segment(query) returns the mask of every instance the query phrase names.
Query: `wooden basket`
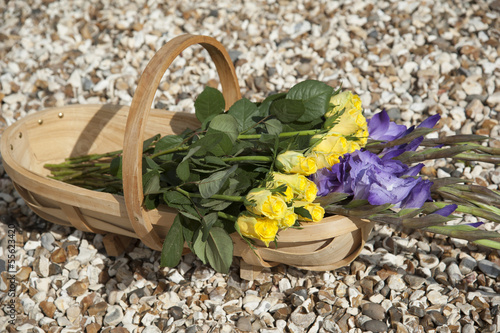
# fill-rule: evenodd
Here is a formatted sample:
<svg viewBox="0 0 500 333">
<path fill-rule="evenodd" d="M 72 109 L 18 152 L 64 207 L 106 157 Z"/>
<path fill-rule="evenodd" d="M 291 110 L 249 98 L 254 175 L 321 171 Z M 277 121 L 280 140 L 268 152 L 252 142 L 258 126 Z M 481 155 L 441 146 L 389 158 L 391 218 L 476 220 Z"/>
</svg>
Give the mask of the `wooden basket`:
<svg viewBox="0 0 500 333">
<path fill-rule="evenodd" d="M 86 232 L 106 233 L 106 249 L 110 255 L 118 255 L 126 237 L 138 238 L 146 245 L 155 250 L 161 250 L 163 240 L 177 212 L 165 206 L 149 211 L 143 209 L 142 172 L 142 140 L 158 133 L 166 134 L 178 134 L 187 128 L 198 129 L 199 123 L 193 114 L 182 113 L 151 109 L 156 90 L 162 77 L 175 58 L 186 48 L 195 44 L 201 44 L 208 52 L 217 68 L 227 108 L 241 97 L 234 68 L 228 54 L 221 44 L 212 38 L 204 36 L 183 35 L 173 39 L 161 48 L 150 61 L 140 79 L 130 107 L 110 105 L 75 105 L 44 110 L 25 117 L 6 129 L 1 139 L 1 149 L 4 168 L 12 180 L 16 189 L 32 210 L 44 219 L 57 224 L 71 226 Z M 303 230 L 291 229 L 280 232 L 279 248 L 259 246 L 255 252 L 236 234 L 232 235 L 235 256 L 242 257 L 242 277 L 251 280 L 256 272 L 264 267 L 271 267 L 281 263 L 309 270 L 330 270 L 347 265 L 358 256 L 372 228 L 372 222 L 340 216 L 331 216 L 318 223 L 303 223 Z M 47 163 L 59 163 L 68 157 L 119 150 L 123 148 L 123 176 L 124 196 L 116 195 L 89 190 L 47 178 L 49 171 L 42 166 Z"/>
</svg>

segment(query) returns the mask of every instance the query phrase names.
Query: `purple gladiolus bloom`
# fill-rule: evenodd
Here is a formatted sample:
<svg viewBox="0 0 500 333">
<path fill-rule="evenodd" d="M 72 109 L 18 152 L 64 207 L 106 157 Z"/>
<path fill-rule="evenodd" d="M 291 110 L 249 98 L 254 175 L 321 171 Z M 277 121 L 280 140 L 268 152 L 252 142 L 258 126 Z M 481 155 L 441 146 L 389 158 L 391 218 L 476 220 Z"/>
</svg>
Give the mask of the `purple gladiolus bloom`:
<svg viewBox="0 0 500 333">
<path fill-rule="evenodd" d="M 379 113 L 374 115 L 368 122 L 368 130 L 370 137 L 375 140 L 390 141 L 398 139 L 405 136 L 413 131 L 416 127 L 412 126 L 408 129 L 403 125 L 398 125 L 390 120 L 385 110 L 384 110 Z M 419 137 L 408 143 L 384 149 L 381 154 L 386 158 L 394 158 L 407 151 L 415 151 L 424 139 L 423 137 Z M 438 113 L 424 120 L 416 128 L 430 128 L 434 127 L 441 117 Z"/>
<path fill-rule="evenodd" d="M 438 114 L 436 114 L 426 119 L 420 124 L 416 127 L 419 128 L 433 128 L 437 123 L 440 119 L 440 115 Z"/>
<path fill-rule="evenodd" d="M 390 119 L 386 111 L 384 110 L 374 115 L 371 119 L 367 120 L 368 130 L 370 137 L 375 140 L 390 141 L 399 138 L 404 135 L 407 130 L 406 126 L 402 125 L 398 125 L 395 123 L 390 121 Z"/>
<path fill-rule="evenodd" d="M 342 157 L 339 163 L 334 165 L 331 170 L 325 169 L 319 170 L 312 178 L 318 188 L 318 196 L 324 196 L 332 192 L 340 192 L 353 195 L 353 199 L 367 200 L 371 205 L 379 205 L 390 203 L 402 208 L 420 208 L 425 201 L 430 200 L 430 190 L 431 182 L 414 177 L 421 169 L 423 165 L 418 165 L 411 168 L 399 161 L 390 159 L 383 159 L 368 151 L 356 151 Z"/>
</svg>

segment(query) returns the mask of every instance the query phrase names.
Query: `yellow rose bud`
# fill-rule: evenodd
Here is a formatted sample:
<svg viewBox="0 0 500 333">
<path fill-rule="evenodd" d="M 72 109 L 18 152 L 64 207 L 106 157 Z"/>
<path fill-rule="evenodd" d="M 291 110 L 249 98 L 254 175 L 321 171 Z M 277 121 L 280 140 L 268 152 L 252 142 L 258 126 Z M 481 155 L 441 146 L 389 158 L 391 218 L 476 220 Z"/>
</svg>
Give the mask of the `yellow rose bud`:
<svg viewBox="0 0 500 333">
<path fill-rule="evenodd" d="M 331 168 L 334 164 L 339 163 L 339 156 L 340 155 L 323 153 L 324 152 L 313 151 L 312 153 L 307 156 L 309 156 L 314 158 L 316 162 L 318 170 L 319 169 L 326 168 L 331 169 Z"/>
<path fill-rule="evenodd" d="M 286 213 L 284 218 L 278 221 L 278 227 L 282 229 L 285 229 L 289 227 L 293 226 L 298 218 L 298 215 L 294 212 L 293 207 L 289 207 Z"/>
<path fill-rule="evenodd" d="M 334 154 L 338 156 L 341 156 L 348 152 L 348 143 L 346 139 L 342 135 L 334 134 L 329 134 L 324 136 L 323 136 L 322 140 L 312 148 L 312 152 L 319 152 L 329 154 Z"/>
<path fill-rule="evenodd" d="M 329 130 L 329 133 L 333 133 L 340 134 L 346 136 L 352 135 L 356 133 L 360 129 L 367 128 L 367 124 L 366 119 L 362 114 L 360 110 L 351 109 L 345 111 L 339 119 L 338 119 L 336 124 Z"/>
<path fill-rule="evenodd" d="M 316 184 L 312 181 L 308 180 L 308 184 L 305 190 L 302 194 L 302 196 L 299 196 L 299 199 L 303 199 L 308 202 L 313 202 L 316 198 L 318 189 L 317 188 Z"/>
<path fill-rule="evenodd" d="M 271 173 L 274 182 L 278 184 L 284 184 L 290 187 L 294 193 L 298 193 L 302 192 L 306 189 L 308 180 L 305 176 L 298 174 L 286 174 L 275 172 Z"/>
<path fill-rule="evenodd" d="M 268 246 L 270 242 L 274 240 L 279 229 L 276 221 L 263 217 L 262 218 L 250 216 L 243 213 L 238 216 L 236 223 L 240 231 L 243 236 L 257 239 L 263 242 Z"/>
<path fill-rule="evenodd" d="M 283 182 L 273 181 L 271 181 L 266 183 L 266 187 L 269 189 L 275 189 L 281 186 L 285 186 L 285 191 L 281 193 L 276 193 L 275 191 L 275 195 L 279 196 L 288 203 L 289 202 L 294 198 L 294 195 L 293 190 L 287 183 Z"/>
<path fill-rule="evenodd" d="M 285 184 L 291 187 L 293 191 L 295 197 L 311 202 L 315 200 L 317 193 L 317 187 L 315 183 L 302 175 L 294 174 L 285 174 L 274 172 L 272 174 L 274 182 L 281 184 Z"/>
<path fill-rule="evenodd" d="M 302 153 L 294 151 L 287 151 L 277 156 L 276 165 L 280 171 L 287 173 L 292 173 L 296 174 L 309 175 L 314 173 L 317 171 L 317 167 L 313 158 L 305 157 Z"/>
<path fill-rule="evenodd" d="M 334 105 L 333 109 L 326 113 L 324 117 L 328 118 L 334 115 L 338 112 L 344 109 L 347 111 L 353 109 L 361 111 L 362 110 L 361 101 L 359 97 L 350 91 L 345 91 L 343 92 L 331 97 L 330 104 Z"/>
<path fill-rule="evenodd" d="M 274 195 L 267 189 L 252 189 L 245 198 L 252 204 L 245 207 L 254 214 L 263 215 L 271 219 L 279 219 L 283 218 L 286 212 L 287 208 L 286 202 L 280 196 Z"/>
<path fill-rule="evenodd" d="M 294 205 L 296 207 L 300 207 L 306 209 L 310 214 L 312 218 L 312 220 L 306 217 L 300 216 L 300 213 L 299 216 L 299 220 L 304 221 L 309 221 L 318 222 L 322 220 L 324 218 L 325 212 L 324 208 L 320 205 L 321 204 L 316 203 L 295 202 Z"/>
</svg>

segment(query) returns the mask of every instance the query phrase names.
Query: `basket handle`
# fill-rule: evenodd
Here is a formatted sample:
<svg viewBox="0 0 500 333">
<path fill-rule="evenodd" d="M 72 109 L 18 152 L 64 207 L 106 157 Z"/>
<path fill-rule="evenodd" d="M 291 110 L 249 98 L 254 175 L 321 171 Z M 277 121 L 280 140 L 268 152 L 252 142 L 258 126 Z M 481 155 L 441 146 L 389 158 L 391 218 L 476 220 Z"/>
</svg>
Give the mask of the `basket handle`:
<svg viewBox="0 0 500 333">
<path fill-rule="evenodd" d="M 175 38 L 166 43 L 154 56 L 146 67 L 139 80 L 130 108 L 125 131 L 123 157 L 123 186 L 126 208 L 132 226 L 137 235 L 145 245 L 155 250 L 161 250 L 163 242 L 153 228 L 149 214 L 142 206 L 144 198 L 142 176 L 142 143 L 144 139 L 145 126 L 147 122 L 157 88 L 164 74 L 173 61 L 183 50 L 195 44 L 199 44 L 207 50 L 217 69 L 227 108 L 241 98 L 238 82 L 234 67 L 226 50 L 218 41 L 211 37 L 186 34 Z"/>
</svg>

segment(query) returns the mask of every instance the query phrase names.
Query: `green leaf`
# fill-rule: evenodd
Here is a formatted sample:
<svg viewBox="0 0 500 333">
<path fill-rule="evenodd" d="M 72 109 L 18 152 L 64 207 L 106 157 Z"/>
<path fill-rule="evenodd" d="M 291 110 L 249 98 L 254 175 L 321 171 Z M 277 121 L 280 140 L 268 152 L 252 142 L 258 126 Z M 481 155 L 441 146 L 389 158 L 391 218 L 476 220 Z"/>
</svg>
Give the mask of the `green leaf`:
<svg viewBox="0 0 500 333">
<path fill-rule="evenodd" d="M 238 124 L 238 128 L 239 132 L 247 131 L 250 128 L 255 125 L 256 121 L 255 117 L 258 117 L 260 113 L 258 107 L 253 103 L 244 97 L 243 99 L 236 101 L 228 110 L 227 114 L 231 115 L 237 120 Z"/>
<path fill-rule="evenodd" d="M 148 139 L 143 142 L 143 152 L 150 148 L 151 144 L 159 139 L 160 139 L 161 135 L 159 134 L 156 135 Z"/>
<path fill-rule="evenodd" d="M 187 197 L 181 193 L 175 190 L 171 190 L 164 193 L 164 199 L 168 206 L 169 205 L 189 205 L 191 204 L 191 200 Z"/>
<path fill-rule="evenodd" d="M 183 159 L 178 165 L 176 169 L 176 173 L 179 178 L 180 179 L 185 182 L 189 179 L 191 173 L 190 172 L 189 159 L 202 147 L 200 146 L 199 146 L 191 148 Z"/>
<path fill-rule="evenodd" d="M 160 174 L 158 170 L 153 170 L 148 172 L 143 175 L 143 192 L 145 195 L 154 193 L 158 193 L 160 190 Z"/>
<path fill-rule="evenodd" d="M 222 114 L 214 117 L 211 121 L 209 125 L 209 130 L 215 130 L 224 133 L 229 136 L 232 142 L 236 141 L 239 134 L 238 126 L 238 122 L 232 115 L 226 114 Z"/>
<path fill-rule="evenodd" d="M 265 117 L 266 117 L 270 114 L 269 112 L 271 104 L 275 101 L 285 98 L 287 94 L 284 92 L 282 93 L 274 94 L 267 97 L 258 107 L 260 116 Z"/>
<path fill-rule="evenodd" d="M 304 103 L 300 100 L 284 99 L 280 99 L 271 104 L 270 109 L 270 114 L 276 116 L 281 122 L 285 123 L 289 123 L 293 122 L 297 120 L 303 116 L 305 111 L 306 111 Z"/>
<path fill-rule="evenodd" d="M 229 177 L 235 172 L 238 167 L 237 165 L 233 165 L 232 167 L 226 170 L 217 172 L 199 182 L 199 189 L 200 193 L 203 198 L 209 198 L 220 190 Z"/>
<path fill-rule="evenodd" d="M 233 257 L 233 243 L 231 238 L 223 228 L 215 227 L 210 230 L 209 236 L 207 240 L 207 245 L 205 249 L 206 258 L 211 266 L 218 272 L 222 273 L 227 274 L 232 263 Z"/>
<path fill-rule="evenodd" d="M 159 166 L 154 160 L 147 156 L 145 156 L 143 160 L 143 166 L 144 164 L 143 170 L 144 168 L 149 171 L 150 170 L 157 170 L 160 168 Z"/>
<path fill-rule="evenodd" d="M 312 220 L 312 217 L 309 211 L 306 209 L 302 207 L 295 207 L 294 209 L 294 213 L 295 213 L 302 217 Z"/>
<path fill-rule="evenodd" d="M 157 194 L 154 194 L 150 195 L 145 195 L 144 202 L 144 206 L 146 210 L 151 210 L 157 208 L 159 204 L 158 196 Z"/>
<path fill-rule="evenodd" d="M 172 149 L 181 145 L 183 141 L 183 138 L 177 135 L 167 135 L 160 139 L 155 145 L 154 153 L 157 154 L 155 153 Z"/>
<path fill-rule="evenodd" d="M 193 253 L 193 245 L 194 235 L 196 231 L 199 227 L 199 222 L 196 221 L 185 217 L 185 216 L 181 215 L 180 217 L 182 226 L 182 230 L 184 239 L 189 247 Z"/>
<path fill-rule="evenodd" d="M 233 147 L 233 143 L 231 139 L 227 134 L 213 130 L 209 133 L 208 133 L 194 144 L 193 146 L 199 146 L 202 148 L 196 152 L 196 156 L 202 156 L 209 152 L 216 156 L 221 156 L 228 155 L 231 151 Z"/>
<path fill-rule="evenodd" d="M 206 251 L 207 246 L 207 242 L 202 241 L 202 235 L 201 228 L 197 230 L 194 232 L 193 243 L 192 249 L 195 255 L 205 264 L 207 264 Z"/>
<path fill-rule="evenodd" d="M 333 90 L 333 88 L 324 83 L 313 80 L 306 80 L 292 87 L 285 98 L 293 100 L 302 100 L 305 107 L 305 113 L 297 120 L 301 122 L 308 122 L 322 117 L 326 113 Z"/>
<path fill-rule="evenodd" d="M 163 244 L 160 263 L 161 267 L 174 267 L 178 265 L 180 261 L 182 255 L 184 240 L 181 221 L 178 214 L 175 218 L 173 223 L 168 232 Z"/>
<path fill-rule="evenodd" d="M 211 164 L 219 166 L 227 166 L 227 165 L 221 158 L 213 156 L 207 156 L 205 157 L 205 161 L 207 164 Z"/>
<path fill-rule="evenodd" d="M 202 199 L 201 205 L 204 207 L 214 211 L 221 211 L 225 209 L 233 203 L 229 201 L 219 200 L 203 199 L 207 201 L 203 201 Z"/>
<path fill-rule="evenodd" d="M 213 212 L 203 216 L 202 220 L 203 224 L 202 229 L 203 235 L 202 239 L 205 243 L 209 235 L 209 232 L 214 224 L 218 221 L 218 216 L 217 212 Z"/>
<path fill-rule="evenodd" d="M 195 114 L 198 120 L 203 123 L 206 120 L 224 112 L 225 108 L 225 103 L 224 98 L 221 92 L 216 89 L 210 87 L 206 87 L 203 92 L 199 95 L 194 104 L 195 108 Z"/>
<path fill-rule="evenodd" d="M 265 124 L 268 134 L 274 135 L 278 135 L 282 132 L 283 128 L 283 127 L 280 121 L 276 119 L 270 119 L 266 121 Z"/>
</svg>

